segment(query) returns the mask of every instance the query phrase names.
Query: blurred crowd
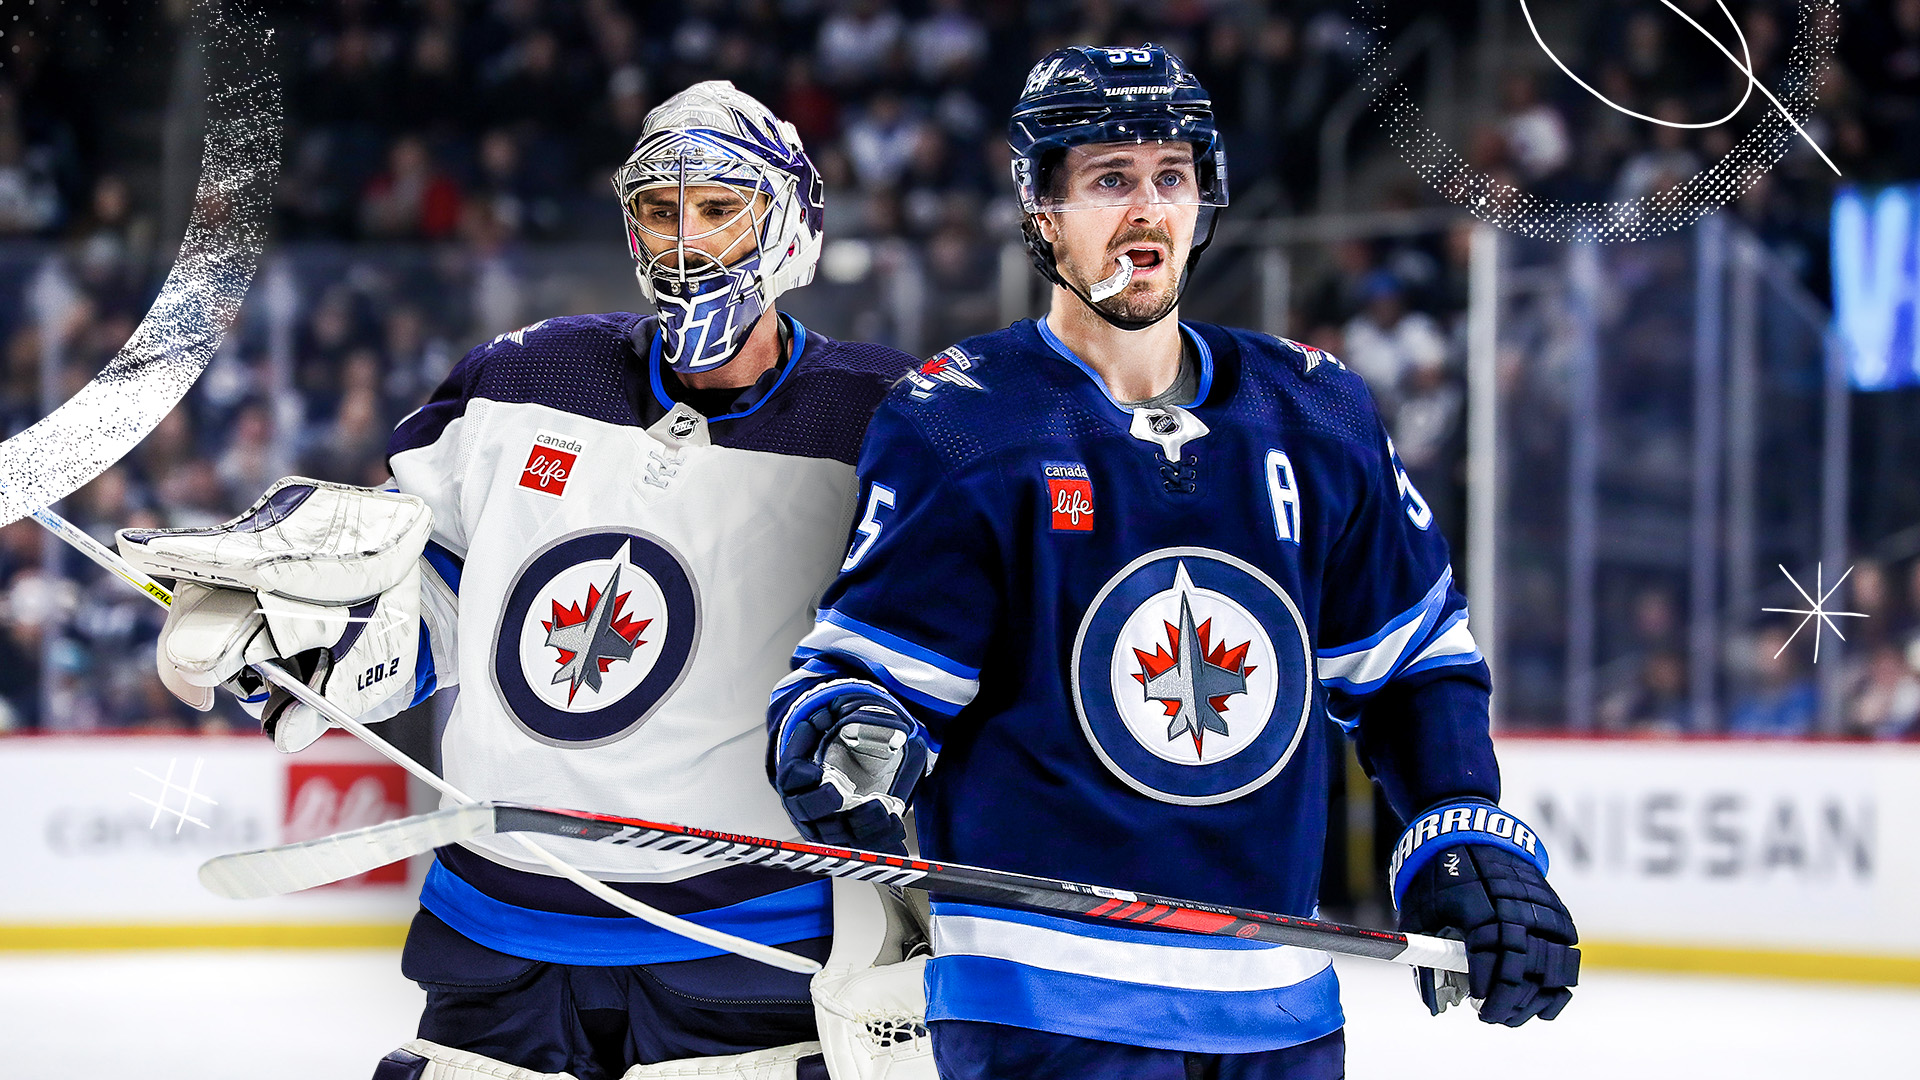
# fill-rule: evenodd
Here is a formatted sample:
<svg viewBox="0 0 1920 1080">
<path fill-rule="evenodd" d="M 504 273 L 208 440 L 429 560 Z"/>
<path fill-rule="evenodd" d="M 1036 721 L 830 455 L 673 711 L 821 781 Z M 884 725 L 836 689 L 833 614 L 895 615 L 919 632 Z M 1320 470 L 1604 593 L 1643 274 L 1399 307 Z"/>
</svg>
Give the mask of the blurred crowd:
<svg viewBox="0 0 1920 1080">
<path fill-rule="evenodd" d="M 1818 734 L 1885 739 L 1920 739 L 1920 557 L 1894 561 L 1865 559 L 1852 566 L 1827 604 L 1832 623 L 1822 626 L 1820 618 L 1773 616 L 1727 638 L 1722 644 L 1724 663 L 1736 689 L 1722 723 L 1726 734 L 1750 737 L 1803 737 Z M 1600 672 L 1599 730 L 1610 734 L 1669 736 L 1697 730 L 1691 712 L 1688 648 L 1676 590 L 1649 584 L 1635 595 L 1625 622 L 1630 642 L 1625 652 Z M 1833 664 L 1836 628 L 1845 638 L 1838 681 L 1842 704 L 1838 731 L 1825 733 L 1820 726 L 1815 637 Z M 1774 608 L 1800 609 L 1812 607 L 1783 580 L 1771 593 Z"/>
<path fill-rule="evenodd" d="M 384 479 L 383 437 L 473 344 L 547 314 L 636 303 L 609 180 L 652 106 L 698 79 L 728 78 L 797 126 L 827 185 L 829 245 L 818 282 L 794 301 L 829 334 L 884 340 L 923 353 L 998 323 L 1002 245 L 1017 235 L 1001 125 L 1032 60 L 1061 44 L 1162 42 L 1184 57 L 1212 92 L 1229 150 L 1236 208 L 1222 222 L 1308 213 L 1322 206 L 1319 131 L 1330 107 L 1360 80 L 1362 55 L 1418 18 L 1438 19 L 1461 58 L 1472 57 L 1486 5 L 1461 1 L 1387 11 L 1384 32 L 1367 26 L 1368 7 L 1345 0 L 310 0 L 270 5 L 289 117 L 274 229 L 286 275 L 263 274 L 225 351 L 189 397 L 136 452 L 62 507 L 103 539 L 117 526 L 210 524 L 243 509 L 271 479 L 290 471 L 361 483 Z M 131 333 L 164 274 L 172 240 L 153 164 L 185 6 L 180 0 L 100 5 L 40 0 L 0 53 L 0 238 L 0 324 L 0 422 L 12 434 L 84 383 Z M 1467 230 L 1441 227 L 1416 236 L 1342 241 L 1297 259 L 1287 317 L 1291 332 L 1338 355 L 1371 383 L 1406 465 L 1450 536 L 1461 537 Z M 144 663 L 160 613 L 21 523 L 0 530 L 0 727 L 116 728 L 245 723 L 229 710 L 199 718 L 173 703 Z M 1726 152 L 1740 127 L 1685 131 L 1628 120 L 1536 60 L 1487 78 L 1462 69 L 1456 97 L 1491 88 L 1457 143 L 1473 164 L 1538 193 L 1571 199 L 1630 199 L 1676 183 Z M 1842 0 L 1841 63 L 1828 73 L 1808 132 L 1855 181 L 1920 174 L 1920 0 Z M 1613 98 L 1666 118 L 1710 119 L 1738 99 L 1743 80 L 1685 23 L 1651 4 L 1592 0 L 1560 14 L 1566 58 Z M 1801 145 L 1733 208 L 1817 293 L 1824 289 L 1825 221 L 1833 175 Z M 1776 86 L 1797 28 L 1816 6 L 1771 1 L 1733 5 L 1762 80 Z M 1355 170 L 1346 208 L 1408 210 L 1445 205 L 1399 165 Z M 1255 306 L 1219 276 L 1252 272 L 1222 243 L 1190 298 L 1195 316 L 1252 324 Z M 1652 644 L 1625 684 L 1649 702 L 1677 676 Z M 1608 727 L 1657 729 L 1662 705 L 1617 704 L 1609 682 Z M 1859 649 L 1858 700 L 1908 701 L 1874 689 L 1892 668 Z M 1885 626 L 1908 632 L 1920 598 L 1887 585 Z M 1391 158 L 1373 123 L 1362 122 L 1354 157 Z M 1710 0 L 1677 0 L 1703 26 L 1722 18 Z M 597 288 L 542 286 L 570 265 Z M 1904 725 L 1861 721 L 1859 731 L 1893 732 Z M 1920 653 L 1893 643 L 1904 665 Z"/>
</svg>

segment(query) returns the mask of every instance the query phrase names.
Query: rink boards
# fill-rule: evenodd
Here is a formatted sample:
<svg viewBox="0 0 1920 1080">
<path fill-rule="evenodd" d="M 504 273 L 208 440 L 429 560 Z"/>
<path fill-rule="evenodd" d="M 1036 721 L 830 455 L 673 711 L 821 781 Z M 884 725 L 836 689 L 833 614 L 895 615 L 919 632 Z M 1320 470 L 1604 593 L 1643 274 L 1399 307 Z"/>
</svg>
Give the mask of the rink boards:
<svg viewBox="0 0 1920 1080">
<path fill-rule="evenodd" d="M 1652 741 L 1502 738 L 1498 744 L 1505 804 L 1537 828 L 1551 855 L 1550 881 L 1569 904 L 1592 962 L 1619 966 L 1819 977 L 1920 984 L 1920 847 L 1913 830 L 1920 817 L 1920 745 L 1862 742 Z"/>
<path fill-rule="evenodd" d="M 1550 850 L 1552 881 L 1576 916 L 1591 963 L 1622 966 L 1800 975 L 1920 984 L 1920 848 L 1911 829 L 1920 819 L 1920 746 L 1900 744 L 1502 738 L 1499 743 L 1506 804 L 1535 826 Z M 195 871 L 211 855 L 319 836 L 405 815 L 409 790 L 403 773 L 344 736 L 331 736 L 299 755 L 285 756 L 253 737 L 113 736 L 0 739 L 0 786 L 15 812 L 0 842 L 0 948 L 396 944 L 415 908 L 420 866 L 397 865 L 353 882 L 266 900 L 227 901 L 201 890 Z"/>
<path fill-rule="evenodd" d="M 330 735 L 299 755 L 281 755 L 259 736 L 55 736 L 0 739 L 0 790 L 9 798 L 12 826 L 0 832 L 0 948 L 105 948 L 154 946 L 397 945 L 416 906 L 417 870 L 402 863 L 349 882 L 290 896 L 247 901 L 226 900 L 202 890 L 196 875 L 199 864 L 213 855 L 314 837 L 406 815 L 409 783 L 403 772 L 344 734 Z"/>
</svg>

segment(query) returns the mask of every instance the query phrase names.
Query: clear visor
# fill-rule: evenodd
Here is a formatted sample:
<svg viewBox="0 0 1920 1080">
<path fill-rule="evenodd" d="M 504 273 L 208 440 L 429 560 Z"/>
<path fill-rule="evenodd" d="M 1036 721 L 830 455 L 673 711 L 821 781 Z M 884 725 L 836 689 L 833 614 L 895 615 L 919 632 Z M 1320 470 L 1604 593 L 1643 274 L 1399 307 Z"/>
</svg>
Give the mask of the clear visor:
<svg viewBox="0 0 1920 1080">
<path fill-rule="evenodd" d="M 1028 212 L 1053 212 L 1153 205 L 1186 206 L 1225 206 L 1224 195 L 1203 179 L 1188 142 L 1146 142 L 1137 144 L 1100 144 L 1070 148 L 1044 179 L 1044 186 L 1035 186 L 1022 194 Z"/>
</svg>

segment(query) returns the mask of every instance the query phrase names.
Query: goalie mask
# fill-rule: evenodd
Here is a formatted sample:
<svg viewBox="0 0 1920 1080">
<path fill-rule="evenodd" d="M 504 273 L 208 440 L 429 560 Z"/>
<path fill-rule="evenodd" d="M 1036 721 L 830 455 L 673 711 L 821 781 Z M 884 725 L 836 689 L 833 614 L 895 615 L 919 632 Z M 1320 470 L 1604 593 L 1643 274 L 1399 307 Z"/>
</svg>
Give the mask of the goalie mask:
<svg viewBox="0 0 1920 1080">
<path fill-rule="evenodd" d="M 732 360 L 778 295 L 811 282 L 822 244 L 823 186 L 792 125 L 775 117 L 764 105 L 724 80 L 698 83 L 651 111 L 630 157 L 612 179 L 622 205 L 639 286 L 658 314 L 664 358 L 677 373 L 711 370 Z M 717 184 L 737 198 L 714 195 Z"/>
<path fill-rule="evenodd" d="M 1227 205 L 1226 159 L 1207 92 L 1178 58 L 1159 45 L 1148 44 L 1139 48 L 1068 47 L 1048 54 L 1032 68 L 1008 123 L 1013 177 L 1023 212 L 1026 247 L 1035 266 L 1046 279 L 1071 290 L 1111 324 L 1127 330 L 1145 329 L 1166 316 L 1176 306 L 1200 256 L 1211 240 L 1218 210 Z M 1198 206 L 1193 239 L 1181 277 L 1158 312 L 1147 316 L 1117 312 L 1108 301 L 1125 289 L 1132 275 L 1123 258 L 1112 276 L 1084 288 L 1067 280 L 1060 272 L 1053 243 L 1042 234 L 1036 215 L 1156 202 Z M 1093 145 L 1180 143 L 1192 145 L 1192 164 L 1172 174 L 1125 176 L 1104 187 L 1065 192 L 1056 175 L 1070 148 Z"/>
</svg>

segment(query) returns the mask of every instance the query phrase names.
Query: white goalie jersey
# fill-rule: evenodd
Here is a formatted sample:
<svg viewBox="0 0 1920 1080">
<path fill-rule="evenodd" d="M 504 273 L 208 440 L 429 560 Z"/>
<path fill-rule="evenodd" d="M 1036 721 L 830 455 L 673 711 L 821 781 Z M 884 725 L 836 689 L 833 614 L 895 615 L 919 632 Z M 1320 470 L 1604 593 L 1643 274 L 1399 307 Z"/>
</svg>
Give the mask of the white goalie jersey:
<svg viewBox="0 0 1920 1080">
<path fill-rule="evenodd" d="M 777 837 L 796 835 L 765 775 L 765 712 L 769 689 L 786 674 L 793 648 L 812 626 L 818 598 L 841 564 L 854 507 L 854 463 L 869 414 L 912 358 L 884 347 L 832 342 L 789 320 L 791 359 L 741 395 L 729 413 L 710 419 L 666 396 L 652 320 L 618 313 L 547 320 L 473 350 L 428 404 L 400 424 L 389 447 L 397 487 L 426 501 L 433 514 L 415 701 L 457 683 L 461 689 L 440 741 L 444 776 L 473 797 L 584 809 Z M 423 888 L 422 905 L 467 937 L 513 955 L 570 963 L 645 963 L 711 956 L 714 951 L 631 920 L 594 919 L 591 935 L 578 921 L 592 910 L 502 837 L 442 850 Z M 771 945 L 825 936 L 830 921 L 826 882 L 797 885 L 787 874 L 555 838 L 554 853 L 644 901 Z"/>
</svg>

